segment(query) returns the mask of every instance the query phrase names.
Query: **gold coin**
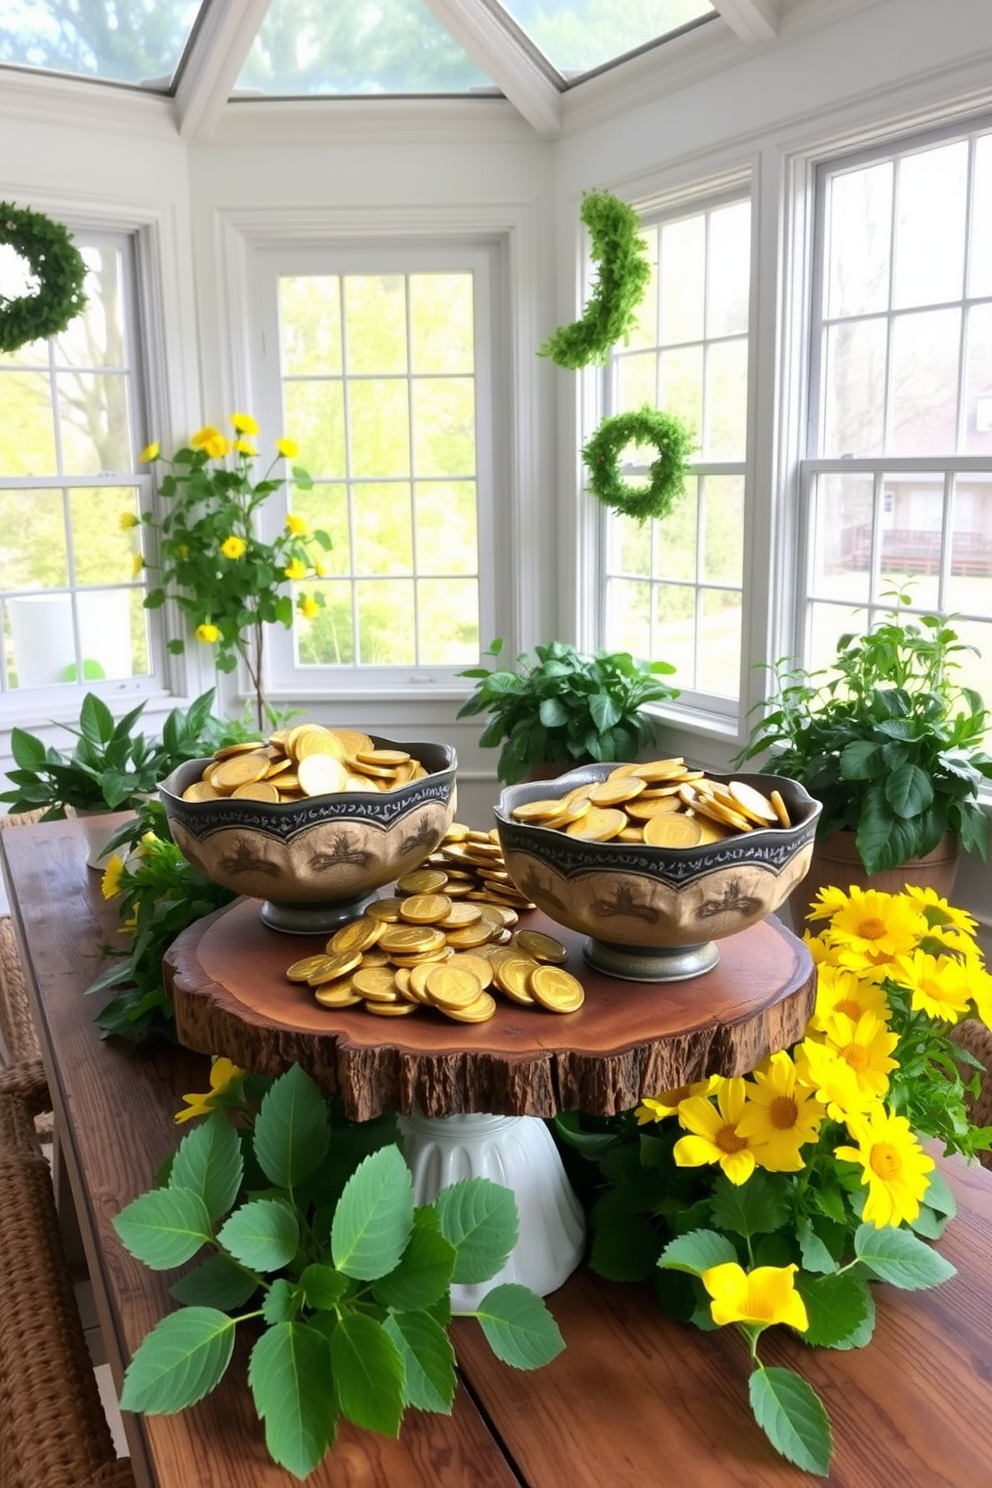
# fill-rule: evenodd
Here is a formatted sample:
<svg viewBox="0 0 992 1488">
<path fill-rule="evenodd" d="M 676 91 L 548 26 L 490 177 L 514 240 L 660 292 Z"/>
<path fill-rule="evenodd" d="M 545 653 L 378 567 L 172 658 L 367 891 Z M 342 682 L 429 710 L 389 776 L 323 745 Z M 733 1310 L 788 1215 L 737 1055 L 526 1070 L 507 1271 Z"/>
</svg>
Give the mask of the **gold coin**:
<svg viewBox="0 0 992 1488">
<path fill-rule="evenodd" d="M 534 998 L 529 989 L 529 979 L 533 971 L 538 968 L 539 963 L 529 957 L 514 954 L 495 962 L 495 982 L 513 1000 L 525 1005 L 533 1003 Z"/>
<path fill-rule="evenodd" d="M 366 967 L 362 965 L 354 974 L 351 980 L 354 990 L 366 999 L 377 1000 L 391 1000 L 397 996 L 394 971 L 389 967 Z"/>
<path fill-rule="evenodd" d="M 333 934 L 327 944 L 327 954 L 356 951 L 362 954 L 380 939 L 385 929 L 385 921 L 361 917 L 344 925 Z"/>
<path fill-rule="evenodd" d="M 337 736 L 328 729 L 312 729 L 297 740 L 294 753 L 298 762 L 314 754 L 325 754 L 340 760 L 344 759 L 345 751 Z"/>
<path fill-rule="evenodd" d="M 721 824 L 728 825 L 742 832 L 753 830 L 752 824 L 744 817 L 708 793 L 696 791 L 694 795 L 685 797 L 694 812 L 708 817 Z M 689 786 L 685 790 L 692 791 L 693 787 Z"/>
<path fill-rule="evenodd" d="M 266 780 L 260 780 L 239 786 L 231 794 L 231 799 L 246 799 L 272 803 L 278 802 L 280 798 L 280 791 Z"/>
<path fill-rule="evenodd" d="M 367 1000 L 365 1004 L 365 1011 L 383 1017 L 405 1017 L 418 1011 L 419 1003 L 407 1001 L 384 1002 Z"/>
<path fill-rule="evenodd" d="M 453 949 L 445 945 L 438 949 L 424 953 L 405 955 L 392 951 L 387 962 L 394 968 L 412 968 L 420 964 L 426 963 L 435 964 L 450 959 L 455 953 Z"/>
<path fill-rule="evenodd" d="M 382 950 L 388 955 L 397 952 L 402 955 L 410 955 L 428 953 L 443 948 L 446 944 L 444 932 L 431 925 L 403 924 L 388 924 L 379 944 Z"/>
<path fill-rule="evenodd" d="M 421 868 L 402 875 L 396 882 L 396 888 L 402 894 L 412 895 L 421 894 L 432 894 L 444 889 L 448 876 L 443 870 Z"/>
<path fill-rule="evenodd" d="M 689 817 L 684 813 L 653 816 L 645 822 L 643 839 L 645 844 L 654 847 L 691 847 L 700 844 L 702 833 L 698 820 Z"/>
<path fill-rule="evenodd" d="M 569 802 L 557 816 L 541 824 L 547 827 L 561 830 L 571 822 L 579 819 L 589 811 L 593 803 L 588 795 L 570 802 Z"/>
<path fill-rule="evenodd" d="M 211 782 L 217 790 L 229 793 L 241 785 L 262 780 L 267 773 L 270 761 L 261 751 L 248 753 L 242 753 L 225 760 L 211 770 Z"/>
<path fill-rule="evenodd" d="M 458 966 L 470 970 L 477 978 L 483 991 L 489 987 L 494 979 L 494 968 L 493 963 L 483 956 L 469 952 L 462 952 L 456 957 Z"/>
<path fill-rule="evenodd" d="M 488 992 L 482 991 L 476 1001 L 466 1007 L 455 1008 L 449 1007 L 440 1010 L 444 1012 L 446 1016 L 454 1020 L 469 1023 L 479 1023 L 490 1020 L 496 1013 L 496 1003 L 494 999 Z"/>
<path fill-rule="evenodd" d="M 571 974 L 556 966 L 540 966 L 531 974 L 529 986 L 535 1000 L 548 1010 L 563 1013 L 575 1012 L 584 1002 L 584 990 L 581 983 Z"/>
<path fill-rule="evenodd" d="M 312 722 L 296 725 L 287 731 L 283 744 L 284 752 L 296 759 L 300 741 L 310 733 L 321 731 L 322 726 Z"/>
<path fill-rule="evenodd" d="M 464 902 L 452 903 L 449 911 L 443 920 L 437 922 L 439 928 L 443 929 L 447 932 L 476 924 L 482 919 L 482 910 L 477 904 Z"/>
<path fill-rule="evenodd" d="M 300 787 L 306 796 L 312 797 L 341 792 L 345 787 L 347 772 L 341 761 L 334 756 L 318 753 L 306 756 L 299 761 L 297 768 Z"/>
<path fill-rule="evenodd" d="M 554 937 L 539 931 L 523 929 L 515 934 L 515 944 L 536 962 L 560 965 L 566 962 L 568 955 L 566 947 Z"/>
<path fill-rule="evenodd" d="M 511 815 L 515 820 L 541 822 L 547 819 L 554 818 L 562 808 L 562 801 L 544 798 L 534 801 L 522 803 L 512 810 Z"/>
<path fill-rule="evenodd" d="M 643 777 L 633 775 L 627 777 L 607 779 L 595 785 L 589 792 L 588 799 L 593 805 L 602 807 L 613 806 L 625 803 L 642 793 L 646 788 L 646 782 Z"/>
<path fill-rule="evenodd" d="M 630 825 L 620 832 L 614 840 L 619 841 L 636 843 L 644 841 L 644 831 L 642 827 Z"/>
<path fill-rule="evenodd" d="M 396 767 L 409 761 L 411 757 L 406 751 L 381 748 L 373 748 L 369 750 L 356 751 L 354 758 L 358 763 L 379 766 Z"/>
<path fill-rule="evenodd" d="M 182 799 L 190 801 L 203 801 L 221 798 L 222 794 L 208 781 L 203 779 L 192 783 L 183 791 Z"/>
<path fill-rule="evenodd" d="M 730 781 L 728 788 L 729 794 L 736 803 L 741 812 L 761 825 L 777 822 L 777 814 L 769 799 L 754 787 L 742 781 Z"/>
<path fill-rule="evenodd" d="M 213 757 L 215 761 L 221 761 L 232 757 L 238 754 L 253 752 L 259 748 L 259 741 L 242 741 L 223 746 L 214 751 Z"/>
<path fill-rule="evenodd" d="M 420 1003 L 428 1003 L 429 999 L 426 988 L 426 980 L 431 971 L 436 967 L 438 963 L 426 961 L 417 964 L 409 969 L 406 995 L 414 996 Z"/>
<path fill-rule="evenodd" d="M 769 798 L 782 827 L 788 828 L 792 825 L 789 813 L 783 798 L 778 790 L 772 790 Z"/>
<path fill-rule="evenodd" d="M 430 1001 L 445 1010 L 470 1006 L 477 1000 L 482 990 L 481 982 L 470 969 L 457 965 L 454 960 L 446 964 L 434 967 L 426 977 L 425 990 Z"/>
<path fill-rule="evenodd" d="M 452 901 L 445 895 L 437 893 L 416 893 L 400 900 L 400 920 L 415 924 L 436 924 L 445 918 L 452 906 Z"/>
<path fill-rule="evenodd" d="M 448 945 L 456 950 L 466 951 L 485 944 L 493 937 L 493 926 L 480 918 L 477 923 L 456 928 L 445 932 Z"/>
<path fill-rule="evenodd" d="M 390 924 L 397 924 L 400 919 L 400 910 L 401 898 L 390 896 L 374 900 L 367 905 L 363 912 L 365 916 L 383 921 Z"/>
<path fill-rule="evenodd" d="M 685 771 L 685 762 L 683 757 L 672 757 L 661 760 L 638 763 L 633 766 L 631 773 L 647 782 L 655 782 L 683 776 Z"/>
<path fill-rule="evenodd" d="M 346 758 L 353 758 L 359 753 L 369 751 L 374 747 L 371 739 L 366 733 L 347 728 L 340 728 L 334 727 L 332 731 L 342 746 Z"/>
<path fill-rule="evenodd" d="M 577 821 L 571 823 L 566 829 L 566 833 L 579 839 L 600 842 L 607 841 L 616 836 L 627 824 L 627 818 L 625 812 L 615 808 L 601 808 L 593 807 Z"/>
<path fill-rule="evenodd" d="M 700 829 L 699 845 L 707 845 L 724 840 L 732 834 L 733 828 L 725 827 L 711 819 L 702 816 L 692 818 L 698 821 Z M 691 815 L 691 811 L 687 811 L 686 815 Z"/>
<path fill-rule="evenodd" d="M 299 792 L 299 779 L 295 769 L 284 772 L 278 778 L 278 784 L 281 795 L 291 795 L 295 792 Z"/>
<path fill-rule="evenodd" d="M 655 817 L 680 812 L 683 802 L 678 794 L 672 795 L 641 797 L 628 803 L 627 809 L 631 819 L 643 822 Z"/>
<path fill-rule="evenodd" d="M 305 982 L 313 972 L 319 969 L 327 959 L 326 953 L 321 953 L 302 958 L 291 964 L 287 969 L 285 975 L 291 982 Z"/>
<path fill-rule="evenodd" d="M 329 1008 L 344 1008 L 360 1004 L 363 999 L 354 993 L 350 980 L 316 988 L 314 994 L 315 1000 L 322 1006 Z"/>
<path fill-rule="evenodd" d="M 338 979 L 360 966 L 362 958 L 360 951 L 326 954 L 322 965 L 313 971 L 307 979 L 311 986 L 315 986 Z"/>
</svg>

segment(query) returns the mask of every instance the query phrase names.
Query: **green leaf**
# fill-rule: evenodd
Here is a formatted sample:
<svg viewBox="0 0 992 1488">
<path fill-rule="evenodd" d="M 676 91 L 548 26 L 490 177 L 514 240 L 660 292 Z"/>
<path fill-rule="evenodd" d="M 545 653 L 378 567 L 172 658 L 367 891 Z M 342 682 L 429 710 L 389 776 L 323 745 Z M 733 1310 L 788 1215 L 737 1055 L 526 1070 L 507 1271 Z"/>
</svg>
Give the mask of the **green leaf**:
<svg viewBox="0 0 992 1488">
<path fill-rule="evenodd" d="M 826 1476 L 829 1471 L 832 1449 L 830 1425 L 821 1401 L 806 1381 L 789 1369 L 759 1367 L 752 1373 L 749 1383 L 750 1402 L 756 1421 L 777 1451 L 789 1461 L 818 1476 Z"/>
<path fill-rule="evenodd" d="M 350 1313 L 341 1318 L 331 1340 L 332 1369 L 342 1413 L 356 1425 L 394 1437 L 398 1435 L 404 1407 L 404 1364 L 398 1348 L 381 1323 L 364 1314 Z"/>
<path fill-rule="evenodd" d="M 235 1337 L 235 1322 L 223 1313 L 211 1308 L 185 1308 L 162 1319 L 145 1338 L 133 1356 L 125 1374 L 121 1403 L 122 1409 L 150 1414 L 173 1413 L 194 1404 L 213 1389 L 222 1377 L 230 1361 Z"/>
<path fill-rule="evenodd" d="M 331 1249 L 334 1266 L 348 1276 L 364 1280 L 376 1280 L 394 1270 L 407 1246 L 413 1226 L 414 1206 L 412 1177 L 397 1146 L 387 1146 L 380 1149 L 362 1162 L 346 1184 L 337 1205 L 331 1230 Z"/>
<path fill-rule="evenodd" d="M 405 1312 L 417 1312 L 432 1305 L 449 1291 L 458 1255 L 455 1246 L 441 1234 L 433 1210 L 420 1211 L 416 1214 L 410 1240 L 396 1268 L 376 1281 L 372 1292 L 381 1305 Z"/>
<path fill-rule="evenodd" d="M 456 1386 L 454 1351 L 445 1329 L 425 1311 L 396 1312 L 385 1319 L 383 1327 L 396 1346 L 403 1363 L 405 1380 L 404 1391 L 406 1404 L 421 1410 L 450 1414 Z"/>
<path fill-rule="evenodd" d="M 956 1268 L 924 1242 L 908 1231 L 892 1227 L 878 1228 L 868 1223 L 860 1225 L 854 1236 L 854 1253 L 880 1279 L 902 1289 L 925 1289 L 942 1283 L 956 1274 Z"/>
<path fill-rule="evenodd" d="M 798 1225 L 797 1234 L 800 1250 L 802 1265 L 806 1271 L 818 1273 L 828 1273 L 836 1271 L 838 1263 L 825 1243 L 816 1232 L 809 1218 L 803 1218 Z"/>
<path fill-rule="evenodd" d="M 470 1178 L 447 1187 L 440 1192 L 434 1206 L 442 1234 L 455 1246 L 457 1253 L 453 1281 L 458 1284 L 477 1284 L 491 1278 L 503 1267 L 517 1240 L 518 1222 L 516 1202 L 511 1191 L 485 1178 Z"/>
<path fill-rule="evenodd" d="M 298 1217 L 285 1204 L 275 1200 L 260 1199 L 245 1204 L 233 1213 L 218 1233 L 218 1240 L 241 1263 L 263 1272 L 274 1272 L 285 1266 L 295 1257 L 300 1241 Z"/>
<path fill-rule="evenodd" d="M 181 1188 L 200 1194 L 212 1222 L 218 1219 L 230 1209 L 236 1200 L 242 1179 L 243 1169 L 239 1137 L 235 1129 L 223 1114 L 218 1112 L 190 1131 L 179 1145 L 174 1158 L 169 1185 L 173 1189 Z"/>
<path fill-rule="evenodd" d="M 672 1240 L 663 1250 L 657 1262 L 659 1268 L 683 1271 L 696 1276 L 715 1266 L 740 1259 L 730 1238 L 711 1230 L 695 1230 Z"/>
<path fill-rule="evenodd" d="M 809 1276 L 800 1271 L 796 1278 L 796 1286 L 806 1305 L 810 1327 L 800 1335 L 809 1346 L 837 1347 L 862 1327 L 869 1314 L 870 1294 L 867 1281 L 854 1270 L 822 1276 Z"/>
<path fill-rule="evenodd" d="M 935 1167 L 929 1174 L 928 1188 L 923 1200 L 929 1207 L 950 1218 L 957 1214 L 957 1206 L 952 1190 L 940 1170 Z"/>
<path fill-rule="evenodd" d="M 295 1321 L 298 1316 L 302 1301 L 302 1293 L 299 1285 L 280 1277 L 275 1280 L 265 1295 L 261 1313 L 268 1325 L 277 1325 L 282 1323 Z"/>
<path fill-rule="evenodd" d="M 534 1369 L 549 1363 L 565 1346 L 558 1326 L 542 1300 L 526 1287 L 511 1282 L 497 1287 L 486 1294 L 475 1313 L 494 1354 L 505 1363 L 520 1369 Z"/>
<path fill-rule="evenodd" d="M 129 1252 L 151 1269 L 162 1270 L 178 1266 L 191 1258 L 212 1236 L 209 1214 L 201 1197 L 188 1189 L 155 1189 L 135 1199 L 113 1218 L 114 1229 Z"/>
<path fill-rule="evenodd" d="M 272 1084 L 255 1122 L 254 1147 L 256 1157 L 267 1177 L 277 1186 L 291 1190 L 321 1162 L 330 1140 L 326 1104 L 318 1086 L 297 1064 Z"/>
<path fill-rule="evenodd" d="M 258 1288 L 256 1279 L 223 1252 L 215 1252 L 194 1270 L 174 1283 L 170 1288 L 170 1295 L 183 1305 L 212 1307 L 227 1312 L 241 1306 L 251 1298 Z"/>
<path fill-rule="evenodd" d="M 790 1218 L 789 1182 L 783 1175 L 772 1175 L 757 1169 L 743 1185 L 733 1185 L 722 1173 L 715 1184 L 712 1202 L 712 1221 L 716 1227 L 739 1233 L 747 1239 L 758 1233 L 771 1233 L 784 1227 Z"/>
<path fill-rule="evenodd" d="M 306 1303 L 311 1308 L 319 1310 L 329 1310 L 334 1308 L 348 1288 L 348 1280 L 343 1274 L 324 1264 L 312 1264 L 305 1268 L 300 1278 Z"/>
<path fill-rule="evenodd" d="M 249 1362 L 248 1379 L 258 1416 L 265 1424 L 266 1444 L 272 1459 L 299 1478 L 304 1478 L 320 1463 L 335 1438 L 338 1408 L 331 1376 L 329 1346 L 321 1331 L 297 1322 L 285 1322 L 267 1330 L 254 1345 Z"/>
</svg>

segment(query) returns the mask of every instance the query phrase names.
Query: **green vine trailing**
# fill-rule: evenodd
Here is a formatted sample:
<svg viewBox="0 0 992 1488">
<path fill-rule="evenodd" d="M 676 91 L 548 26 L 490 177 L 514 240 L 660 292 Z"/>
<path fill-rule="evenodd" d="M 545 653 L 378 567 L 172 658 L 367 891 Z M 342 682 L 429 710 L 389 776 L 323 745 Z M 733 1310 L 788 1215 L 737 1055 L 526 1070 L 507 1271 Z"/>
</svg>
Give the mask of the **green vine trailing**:
<svg viewBox="0 0 992 1488">
<path fill-rule="evenodd" d="M 593 363 L 604 364 L 613 345 L 630 332 L 634 322 L 634 313 L 643 298 L 651 276 L 647 245 L 639 232 L 639 218 L 634 209 L 606 191 L 584 193 L 580 215 L 591 236 L 590 257 L 599 264 L 599 270 L 582 317 L 576 322 L 558 328 L 539 349 L 538 355 L 550 357 L 560 367 L 576 370 Z"/>
<path fill-rule="evenodd" d="M 639 409 L 604 419 L 583 449 L 582 457 L 589 470 L 588 490 L 603 504 L 642 523 L 651 518 L 665 518 L 684 491 L 688 457 L 696 444 L 690 428 L 679 417 L 645 406 Z M 652 445 L 658 453 L 650 468 L 647 485 L 635 485 L 624 480 L 620 471 L 620 454 L 630 444 Z"/>
<path fill-rule="evenodd" d="M 0 206 L 0 245 L 10 246 L 28 265 L 39 286 L 34 292 L 8 298 L 0 291 L 0 353 L 10 353 L 31 342 L 62 332 L 85 307 L 86 301 L 83 286 L 87 270 L 85 262 L 66 228 L 43 214 L 4 201 Z"/>
</svg>

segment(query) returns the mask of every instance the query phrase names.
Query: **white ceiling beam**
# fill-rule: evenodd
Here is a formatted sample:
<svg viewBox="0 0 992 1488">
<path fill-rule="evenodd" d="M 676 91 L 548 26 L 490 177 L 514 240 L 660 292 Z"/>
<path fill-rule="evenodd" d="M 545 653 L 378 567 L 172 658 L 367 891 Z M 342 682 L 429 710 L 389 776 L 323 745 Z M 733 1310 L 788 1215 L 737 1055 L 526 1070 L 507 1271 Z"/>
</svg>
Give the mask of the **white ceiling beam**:
<svg viewBox="0 0 992 1488">
<path fill-rule="evenodd" d="M 490 10 L 475 0 L 423 0 L 428 8 L 539 134 L 553 134 L 559 132 L 561 121 L 561 95 L 551 79 L 508 27 L 503 26 Z"/>
<path fill-rule="evenodd" d="M 780 21 L 779 0 L 713 0 L 716 9 L 727 24 L 741 40 L 748 43 L 773 41 L 778 34 Z"/>
<path fill-rule="evenodd" d="M 272 0 L 215 0 L 206 7 L 176 92 L 175 105 L 178 133 L 187 141 L 210 140 Z"/>
</svg>

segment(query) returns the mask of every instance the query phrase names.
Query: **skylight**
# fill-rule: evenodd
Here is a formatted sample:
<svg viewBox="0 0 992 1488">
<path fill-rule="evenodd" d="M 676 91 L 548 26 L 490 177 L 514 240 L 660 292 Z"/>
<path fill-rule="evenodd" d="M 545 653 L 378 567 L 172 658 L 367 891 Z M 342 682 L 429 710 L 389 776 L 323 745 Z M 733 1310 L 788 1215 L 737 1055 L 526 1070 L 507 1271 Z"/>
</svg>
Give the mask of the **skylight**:
<svg viewBox="0 0 992 1488">
<path fill-rule="evenodd" d="M 179 4 L 150 0 L 7 0 L 0 8 L 0 63 L 67 74 L 171 92 L 177 71 L 202 5 L 196 0 Z"/>
<path fill-rule="evenodd" d="M 493 0 L 504 8 L 561 75 L 568 77 L 596 70 L 643 46 L 662 39 L 692 22 L 716 14 L 710 0 L 641 0 L 637 4 L 621 0 Z"/>
</svg>

